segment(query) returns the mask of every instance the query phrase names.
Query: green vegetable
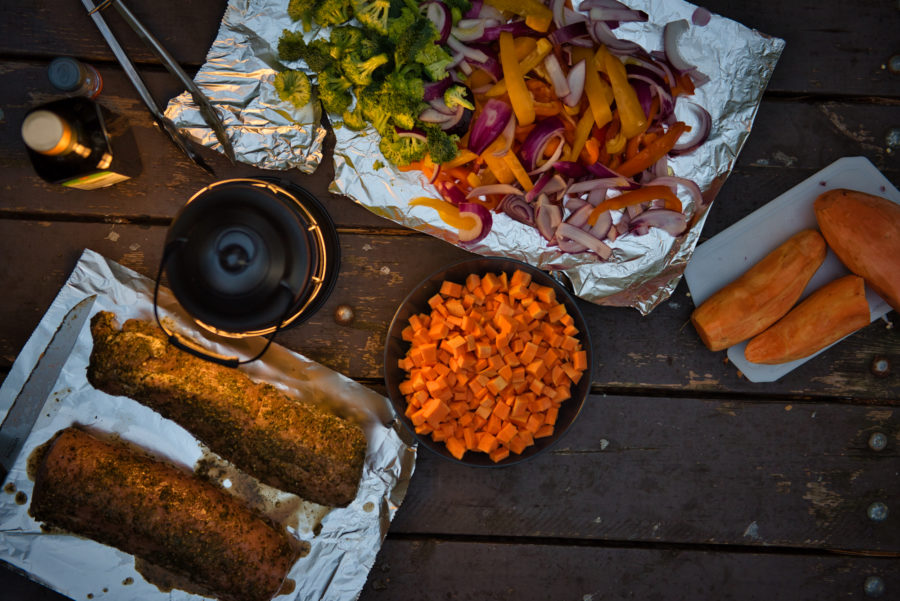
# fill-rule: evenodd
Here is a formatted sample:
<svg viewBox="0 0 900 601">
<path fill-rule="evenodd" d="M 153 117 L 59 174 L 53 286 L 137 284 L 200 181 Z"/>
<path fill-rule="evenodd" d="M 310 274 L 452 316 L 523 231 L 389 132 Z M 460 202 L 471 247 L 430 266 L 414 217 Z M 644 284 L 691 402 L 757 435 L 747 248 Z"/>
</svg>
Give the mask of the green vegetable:
<svg viewBox="0 0 900 601">
<path fill-rule="evenodd" d="M 330 26 L 341 25 L 345 23 L 351 18 L 352 12 L 352 4 L 351 0 L 318 0 L 312 4 L 316 5 L 313 11 L 314 20 L 321 26 Z"/>
<path fill-rule="evenodd" d="M 326 111 L 332 113 L 341 114 L 348 109 L 351 104 L 353 99 L 349 90 L 353 85 L 334 67 L 329 67 L 318 74 L 318 86 L 319 97 Z"/>
<path fill-rule="evenodd" d="M 436 126 L 426 126 L 428 154 L 434 163 L 443 163 L 453 159 L 458 155 L 457 136 L 451 136 Z"/>
<path fill-rule="evenodd" d="M 394 132 L 390 132 L 386 134 L 383 134 L 379 145 L 379 149 L 387 160 L 396 165 L 406 165 L 412 162 L 422 160 L 425 156 L 428 149 L 427 142 L 416 137 L 412 136 L 401 136 Z"/>
<path fill-rule="evenodd" d="M 310 103 L 312 87 L 308 76 L 303 71 L 290 70 L 278 73 L 275 77 L 273 84 L 280 98 L 285 101 L 292 103 L 296 108 L 301 108 Z"/>
<path fill-rule="evenodd" d="M 363 112 L 357 103 L 357 107 L 353 111 L 345 110 L 342 115 L 344 125 L 349 129 L 355 131 L 359 131 L 364 129 L 368 126 L 368 122 L 363 114 Z"/>
<path fill-rule="evenodd" d="M 386 54 L 381 54 L 370 58 L 361 62 L 357 56 L 352 55 L 345 56 L 341 62 L 341 68 L 345 77 L 353 84 L 359 86 L 364 86 L 369 85 L 372 81 L 372 76 L 374 71 L 389 61 L 389 59 Z"/>
<path fill-rule="evenodd" d="M 323 39 L 316 39 L 307 44 L 301 32 L 295 32 L 285 29 L 278 43 L 278 51 L 280 60 L 287 62 L 293 62 L 301 60 L 312 70 L 318 73 L 333 64 L 334 60 L 330 54 L 331 47 L 328 41 Z"/>
<path fill-rule="evenodd" d="M 475 107 L 468 89 L 464 86 L 455 84 L 451 86 L 444 92 L 443 99 L 448 108 L 453 108 L 460 106 L 474 111 Z"/>
<path fill-rule="evenodd" d="M 382 35 L 386 35 L 388 28 L 388 21 L 391 8 L 391 0 L 352 0 L 353 10 L 354 15 L 359 22 Z"/>
</svg>

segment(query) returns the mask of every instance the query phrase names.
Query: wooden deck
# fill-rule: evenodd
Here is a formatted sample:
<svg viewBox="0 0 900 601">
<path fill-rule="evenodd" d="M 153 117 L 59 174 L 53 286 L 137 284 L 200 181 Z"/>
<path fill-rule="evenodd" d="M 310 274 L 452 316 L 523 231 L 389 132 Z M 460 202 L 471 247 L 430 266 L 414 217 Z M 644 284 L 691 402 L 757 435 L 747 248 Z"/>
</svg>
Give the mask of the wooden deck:
<svg viewBox="0 0 900 601">
<path fill-rule="evenodd" d="M 595 357 L 592 392 L 575 426 L 550 453 L 502 471 L 463 468 L 422 450 L 405 502 L 399 510 L 360 599 L 364 601 L 397 600 L 765 599 L 772 600 L 867 599 L 866 578 L 880 578 L 886 598 L 900 598 L 900 324 L 894 311 L 778 381 L 757 385 L 743 378 L 724 355 L 706 350 L 688 321 L 694 306 L 683 281 L 670 299 L 645 317 L 633 310 L 579 303 L 590 325 Z M 153 278 L 167 225 L 188 197 L 215 179 L 264 173 L 202 150 L 218 177 L 209 176 L 192 165 L 161 135 L 78 1 L 3 2 L 0 32 L 3 84 L 0 88 L 0 284 L 0 378 L 4 375 L 86 247 Z M 840 157 L 865 156 L 895 185 L 900 185 L 900 16 L 896 2 L 781 2 L 708 0 L 706 8 L 787 42 L 748 140 L 703 229 L 703 240 L 711 237 Z M 315 174 L 279 173 L 320 196 L 339 228 L 342 256 L 340 278 L 328 302 L 307 324 L 283 333 L 278 342 L 383 393 L 383 340 L 396 306 L 421 278 L 469 253 L 379 218 L 353 202 L 327 192 L 333 171 L 327 159 Z M 105 80 L 101 102 L 130 117 L 145 165 L 141 177 L 92 193 L 67 190 L 40 181 L 30 166 L 18 131 L 26 109 L 55 95 L 46 77 L 47 64 L 57 55 L 73 55 L 97 65 Z M 225 0 L 163 0 L 152 5 L 132 0 L 130 7 L 186 67 L 196 69 L 203 61 L 224 12 Z M 114 27 L 161 104 L 182 89 L 124 27 Z M 10 571 L 0 568 L 0 598 L 46 601 L 62 597 Z M 335 322 L 334 309 L 349 304 L 357 316 L 349 326 Z M 872 521 L 866 510 L 877 501 L 890 507 L 886 521 Z M 877 431 L 887 436 L 887 448 L 873 451 L 867 441 Z M 874 367 L 887 360 L 888 373 Z"/>
</svg>

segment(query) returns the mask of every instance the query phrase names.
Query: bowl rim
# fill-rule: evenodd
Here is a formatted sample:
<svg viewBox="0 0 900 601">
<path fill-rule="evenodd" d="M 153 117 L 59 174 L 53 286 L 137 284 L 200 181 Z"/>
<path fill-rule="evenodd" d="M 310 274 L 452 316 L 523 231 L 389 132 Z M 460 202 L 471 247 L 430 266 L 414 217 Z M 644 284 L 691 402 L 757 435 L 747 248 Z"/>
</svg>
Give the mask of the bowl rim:
<svg viewBox="0 0 900 601">
<path fill-rule="evenodd" d="M 583 409 L 591 390 L 593 367 L 593 348 L 589 329 L 586 320 L 573 295 L 547 272 L 517 259 L 493 256 L 479 256 L 458 261 L 435 270 L 415 285 L 400 303 L 391 320 L 385 336 L 384 353 L 384 378 L 388 398 L 396 418 L 420 445 L 425 447 L 435 454 L 451 462 L 472 467 L 490 468 L 506 467 L 527 461 L 551 449 L 572 427 Z M 566 424 L 555 426 L 553 435 L 530 447 L 518 455 L 510 454 L 507 458 L 495 463 L 486 454 L 478 454 L 479 461 L 467 460 L 469 453 L 458 459 L 450 454 L 443 442 L 436 442 L 428 436 L 416 433 L 411 421 L 404 414 L 406 402 L 398 387 L 404 376 L 405 372 L 397 366 L 397 359 L 404 356 L 410 344 L 400 338 L 400 333 L 411 315 L 431 311 L 420 306 L 414 309 L 410 306 L 420 296 L 427 299 L 439 290 L 440 283 L 447 279 L 450 273 L 465 273 L 510 272 L 521 268 L 552 286 L 579 328 L 579 339 L 583 348 L 587 351 L 588 365 L 571 398 L 563 402 L 561 407 L 566 409 Z"/>
</svg>

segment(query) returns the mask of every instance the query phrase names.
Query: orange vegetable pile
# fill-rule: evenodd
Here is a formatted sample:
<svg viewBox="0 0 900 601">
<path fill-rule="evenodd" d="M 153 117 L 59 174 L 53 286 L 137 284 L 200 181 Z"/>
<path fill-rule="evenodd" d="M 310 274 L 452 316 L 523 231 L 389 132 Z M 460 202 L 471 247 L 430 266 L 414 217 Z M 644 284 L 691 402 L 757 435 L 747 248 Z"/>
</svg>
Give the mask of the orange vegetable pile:
<svg viewBox="0 0 900 601">
<path fill-rule="evenodd" d="M 401 337 L 411 345 L 405 356 L 397 361 L 408 377 L 398 386 L 407 403 L 405 414 L 419 435 L 430 435 L 434 441 L 443 442 L 454 457 L 461 460 L 467 452 L 486 452 L 495 463 L 524 451 L 539 439 L 553 434 L 561 403 L 568 399 L 587 368 L 587 353 L 582 347 L 573 318 L 556 298 L 554 288 L 536 283 L 527 272 L 518 269 L 510 276 L 506 272 L 469 275 L 463 284 L 444 280 L 439 292 L 429 299 L 430 313 L 413 314 Z"/>
</svg>

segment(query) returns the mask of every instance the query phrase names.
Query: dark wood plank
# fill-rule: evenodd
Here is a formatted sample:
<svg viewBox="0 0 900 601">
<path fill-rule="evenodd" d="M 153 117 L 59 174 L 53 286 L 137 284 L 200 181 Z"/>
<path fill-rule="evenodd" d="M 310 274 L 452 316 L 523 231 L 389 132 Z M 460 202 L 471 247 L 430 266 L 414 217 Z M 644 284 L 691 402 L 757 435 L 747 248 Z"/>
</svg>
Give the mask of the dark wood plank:
<svg viewBox="0 0 900 601">
<path fill-rule="evenodd" d="M 709 599 L 791 601 L 815 601 L 828 598 L 869 599 L 865 592 L 867 578 L 879 578 L 886 598 L 900 587 L 895 558 L 792 555 L 769 553 L 726 553 L 687 549 L 610 548 L 538 544 L 494 543 L 485 544 L 431 539 L 417 540 L 396 540 L 388 536 L 360 594 L 359 601 L 393 601 L 403 599 L 451 599 L 479 601 L 529 601 L 649 599 L 684 600 Z M 0 566 L 0 590 L 16 601 L 61 601 L 67 598 Z"/>
<path fill-rule="evenodd" d="M 900 526 L 892 514 L 881 524 L 867 518 L 868 505 L 880 501 L 891 507 L 900 496 L 900 484 L 895 476 L 900 438 L 900 411 L 895 407 L 764 401 L 725 401 L 592 395 L 572 428 L 551 451 L 518 465 L 492 471 L 462 466 L 423 450 L 407 496 L 392 525 L 393 533 L 534 537 L 595 540 L 795 547 L 839 550 L 900 552 Z M 866 443 L 873 432 L 882 432 L 889 440 L 887 449 L 875 452 Z"/>
<path fill-rule="evenodd" d="M 591 330 L 596 360 L 593 373 L 595 385 L 611 391 L 640 393 L 651 390 L 666 394 L 762 394 L 839 399 L 854 396 L 859 399 L 895 403 L 900 399 L 900 331 L 889 322 L 877 321 L 773 384 L 751 384 L 726 362 L 725 353 L 708 352 L 688 322 L 693 305 L 682 282 L 671 299 L 645 317 L 631 309 L 598 306 L 580 301 Z M 279 342 L 354 378 L 379 380 L 383 377 L 383 343 L 387 328 L 397 307 L 418 282 L 439 268 L 471 255 L 460 249 L 422 234 L 386 235 L 364 230 L 341 230 L 342 266 L 336 289 L 322 309 L 307 322 L 280 335 Z M 93 249 L 148 276 L 155 276 L 166 228 L 116 224 L 51 222 L 0 219 L 0 250 L 7 261 L 0 269 L 0 279 L 8 285 L 9 293 L 0 298 L 0 321 L 7 324 L 0 336 L 0 359 L 9 366 L 74 266 L 83 247 Z M 349 326 L 336 324 L 333 315 L 336 306 L 350 304 L 357 317 Z M 886 357 L 895 368 L 886 377 L 876 377 L 869 368 L 875 357 Z M 896 321 L 896 313 L 889 313 L 888 319 Z"/>
<path fill-rule="evenodd" d="M 720 0 L 709 0 L 698 4 L 746 26 L 786 41 L 786 46 L 768 89 L 776 93 L 879 96 L 897 97 L 900 91 L 897 75 L 888 68 L 892 54 L 896 54 L 896 5 L 880 0 L 823 4 L 815 3 Z M 94 60 L 113 62 L 113 57 L 79 3 L 44 0 L 27 3 L 4 0 L 2 7 L 6 17 L 0 24 L 0 56 L 73 54 Z M 166 0 L 150 4 L 135 2 L 129 5 L 178 60 L 193 65 L 201 65 L 218 29 L 226 4 L 223 0 Z M 155 62 L 155 58 L 130 33 L 115 13 L 107 18 L 135 60 Z"/>
</svg>

